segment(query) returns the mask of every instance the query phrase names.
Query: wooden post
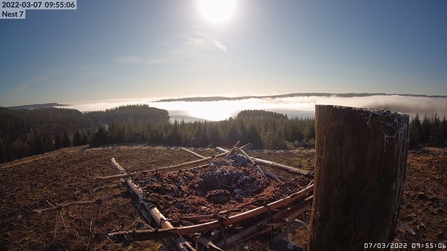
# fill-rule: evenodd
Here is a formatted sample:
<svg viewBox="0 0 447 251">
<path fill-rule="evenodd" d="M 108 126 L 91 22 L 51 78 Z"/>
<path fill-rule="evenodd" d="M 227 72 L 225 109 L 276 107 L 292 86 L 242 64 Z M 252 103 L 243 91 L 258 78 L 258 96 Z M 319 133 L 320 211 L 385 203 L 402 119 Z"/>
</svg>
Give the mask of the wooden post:
<svg viewBox="0 0 447 251">
<path fill-rule="evenodd" d="M 314 195 L 311 216 L 311 226 L 309 242 L 309 250 L 364 250 L 367 246 L 372 249 L 374 244 L 382 245 L 393 241 L 399 208 L 401 201 L 406 180 L 406 165 L 408 149 L 408 115 L 379 110 L 362 109 L 327 105 L 316 105 L 316 161 Z"/>
</svg>

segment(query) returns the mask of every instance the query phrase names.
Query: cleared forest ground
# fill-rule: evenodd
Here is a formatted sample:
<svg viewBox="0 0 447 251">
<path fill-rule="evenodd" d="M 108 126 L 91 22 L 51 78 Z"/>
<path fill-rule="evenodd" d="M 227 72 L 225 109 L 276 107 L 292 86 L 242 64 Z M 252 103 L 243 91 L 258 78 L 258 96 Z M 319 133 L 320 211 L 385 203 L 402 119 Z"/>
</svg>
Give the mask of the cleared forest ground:
<svg viewBox="0 0 447 251">
<path fill-rule="evenodd" d="M 128 198 L 120 196 L 101 205 L 95 204 L 65 208 L 60 211 L 52 211 L 36 213 L 31 210 L 50 207 L 50 204 L 62 204 L 68 202 L 94 200 L 123 190 L 119 188 L 111 188 L 91 193 L 99 184 L 95 177 L 117 174 L 110 164 L 110 159 L 114 158 L 125 168 L 131 171 L 156 168 L 193 160 L 197 158 L 177 148 L 155 147 L 137 145 L 133 146 L 117 146 L 94 148 L 80 147 L 64 149 L 7 163 L 0 165 L 0 240 L 0 250 L 163 250 L 159 243 L 151 241 L 128 244 L 116 244 L 107 238 L 106 234 L 113 231 L 140 229 L 145 227 Z M 396 231 L 396 241 L 409 243 L 434 242 L 447 243 L 447 149 L 431 148 L 424 148 L 420 150 L 410 152 L 407 167 L 408 186 L 405 191 L 399 219 L 416 232 L 415 236 L 399 227 Z M 248 155 L 308 170 L 314 167 L 314 150 L 294 150 L 292 151 L 248 151 Z M 216 153 L 213 149 L 193 149 L 204 156 L 210 156 Z M 101 185 L 114 185 L 119 181 L 102 181 Z"/>
</svg>

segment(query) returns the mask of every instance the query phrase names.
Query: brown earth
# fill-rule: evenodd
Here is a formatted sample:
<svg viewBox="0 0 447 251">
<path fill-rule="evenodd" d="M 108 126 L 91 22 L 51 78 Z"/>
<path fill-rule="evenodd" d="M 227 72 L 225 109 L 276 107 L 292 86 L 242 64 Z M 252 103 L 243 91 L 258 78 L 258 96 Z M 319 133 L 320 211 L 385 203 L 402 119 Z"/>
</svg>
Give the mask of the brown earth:
<svg viewBox="0 0 447 251">
<path fill-rule="evenodd" d="M 147 228 L 138 215 L 126 194 L 100 204 L 77 205 L 57 210 L 35 213 L 34 209 L 48 208 L 55 204 L 59 205 L 67 202 L 95 200 L 111 194 L 121 193 L 122 188 L 110 188 L 91 192 L 100 185 L 110 185 L 117 184 L 116 180 L 97 182 L 94 177 L 118 174 L 110 164 L 110 159 L 114 158 L 129 171 L 152 169 L 193 160 L 197 158 L 177 148 L 139 146 L 118 146 L 98 148 L 77 147 L 64 149 L 7 163 L 0 165 L 0 240 L 0 250 L 163 250 L 162 246 L 155 241 L 136 242 L 129 244 L 115 244 L 106 237 L 107 233 L 115 231 L 141 229 Z M 414 236 L 399 225 L 396 231 L 396 241 L 408 243 L 420 243 L 424 242 L 447 243 L 447 149 L 423 148 L 425 149 L 410 152 L 407 169 L 409 184 L 405 191 L 399 219 L 416 232 Z M 248 151 L 249 155 L 276 162 L 309 170 L 314 166 L 314 150 L 293 151 Z M 194 149 L 201 154 L 208 157 L 216 153 L 214 149 Z M 284 177 L 288 174 L 275 172 Z M 215 197 L 211 193 L 210 202 Z M 229 195 L 222 191 L 224 197 Z"/>
</svg>

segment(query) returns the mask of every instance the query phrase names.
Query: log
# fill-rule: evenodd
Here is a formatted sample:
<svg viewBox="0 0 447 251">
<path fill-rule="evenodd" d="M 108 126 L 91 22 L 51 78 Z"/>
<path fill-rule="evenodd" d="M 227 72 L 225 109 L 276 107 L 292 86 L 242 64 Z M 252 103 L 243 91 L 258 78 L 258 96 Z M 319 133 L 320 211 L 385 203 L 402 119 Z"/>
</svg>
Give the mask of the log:
<svg viewBox="0 0 447 251">
<path fill-rule="evenodd" d="M 270 161 L 265 160 L 256 158 L 253 158 L 253 161 L 258 164 L 261 165 L 270 167 L 285 171 L 289 172 L 290 173 L 301 175 L 303 175 L 307 177 L 313 177 L 313 174 L 309 171 L 303 170 L 299 168 L 291 167 L 283 164 L 277 163 Z"/>
<path fill-rule="evenodd" d="M 270 167 L 282 170 L 294 174 L 303 175 L 307 177 L 313 177 L 313 175 L 311 172 L 297 168 L 270 161 L 265 160 L 257 158 L 251 158 L 255 163 L 261 165 Z M 217 146 L 216 149 L 219 152 L 226 153 L 229 151 Z"/>
<path fill-rule="evenodd" d="M 216 157 L 221 157 L 225 155 L 225 153 L 221 153 L 223 154 L 219 154 L 214 157 L 205 157 L 202 159 L 192 161 L 164 167 L 161 167 L 157 169 L 151 169 L 141 170 L 129 173 L 125 173 L 127 172 L 121 167 L 123 169 L 116 169 L 120 171 L 120 174 L 107 176 L 99 176 L 94 179 L 97 180 L 104 180 L 117 179 L 126 178 L 136 174 L 144 172 L 163 171 L 169 171 L 182 169 L 182 168 L 198 164 L 204 163 L 211 160 Z M 115 161 L 113 157 L 112 159 L 112 163 L 117 161 Z"/>
<path fill-rule="evenodd" d="M 302 214 L 310 208 L 312 201 L 312 196 L 311 196 L 286 209 L 275 214 L 271 217 L 269 217 L 243 230 L 237 234 L 233 235 L 222 240 L 216 243 L 217 246 L 222 247 L 226 246 L 228 247 L 247 239 L 254 237 L 254 236 L 263 234 L 272 230 L 272 226 L 268 226 L 268 224 L 275 223 L 273 230 L 287 223 L 283 220 L 286 218 L 294 218 L 298 215 Z M 281 222 L 283 224 L 277 224 Z"/>
<path fill-rule="evenodd" d="M 393 242 L 397 218 L 406 180 L 406 167 L 408 148 L 408 115 L 386 111 L 325 105 L 316 105 L 316 160 L 314 197 L 311 215 L 311 223 L 309 245 L 309 250 L 364 250 L 364 243 L 389 243 Z"/>
<path fill-rule="evenodd" d="M 228 226 L 263 213 L 268 211 L 267 207 L 263 206 L 235 215 L 230 216 L 221 223 L 220 221 L 216 220 L 209 222 L 190 226 L 176 227 L 169 229 L 148 230 L 130 231 L 132 232 L 125 231 L 110 233 L 108 237 L 115 238 L 119 242 L 128 239 L 126 236 L 132 236 L 132 240 L 144 240 L 164 238 L 180 235 L 189 235 L 215 229 L 221 228 L 223 223 L 224 226 Z M 268 207 L 273 210 L 309 196 L 313 190 L 313 184 L 285 198 L 268 204 Z"/>
<path fill-rule="evenodd" d="M 142 206 L 146 212 L 150 214 L 151 218 L 155 221 L 156 227 L 164 229 L 170 229 L 174 227 L 167 219 L 167 218 L 162 215 L 158 209 L 154 206 L 144 202 L 144 197 L 141 195 L 143 194 L 141 190 L 129 177 L 124 180 L 127 185 L 129 190 L 134 198 L 139 202 L 140 206 Z M 177 235 L 172 238 L 167 238 L 161 241 L 169 247 L 175 245 L 175 247 L 182 251 L 186 251 L 184 245 L 189 243 L 181 236 Z M 113 157 L 111 160 L 112 165 L 120 172 L 125 175 L 126 170 L 119 165 Z M 128 235 L 123 237 L 128 241 L 132 241 L 132 235 Z M 186 245 L 190 250 L 194 250 L 190 245 Z M 150 225 L 151 223 L 148 218 L 145 218 Z"/>
</svg>

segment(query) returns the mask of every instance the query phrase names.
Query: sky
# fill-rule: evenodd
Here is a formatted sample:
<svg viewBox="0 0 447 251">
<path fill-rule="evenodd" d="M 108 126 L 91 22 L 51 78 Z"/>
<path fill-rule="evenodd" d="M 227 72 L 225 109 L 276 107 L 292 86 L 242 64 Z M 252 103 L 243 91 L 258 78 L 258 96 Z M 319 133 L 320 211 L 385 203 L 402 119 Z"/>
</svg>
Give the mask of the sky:
<svg viewBox="0 0 447 251">
<path fill-rule="evenodd" d="M 68 104 L 105 100 L 174 98 L 179 97 L 263 95 L 310 92 L 347 93 L 371 93 L 447 95 L 447 1 L 399 1 L 377 0 L 371 1 L 235 0 L 234 11 L 227 19 L 219 22 L 211 20 L 201 10 L 199 0 L 107 0 L 77 0 L 77 10 L 27 10 L 26 19 L 16 20 L 0 19 L 0 106 L 10 106 L 54 102 Z"/>
</svg>

